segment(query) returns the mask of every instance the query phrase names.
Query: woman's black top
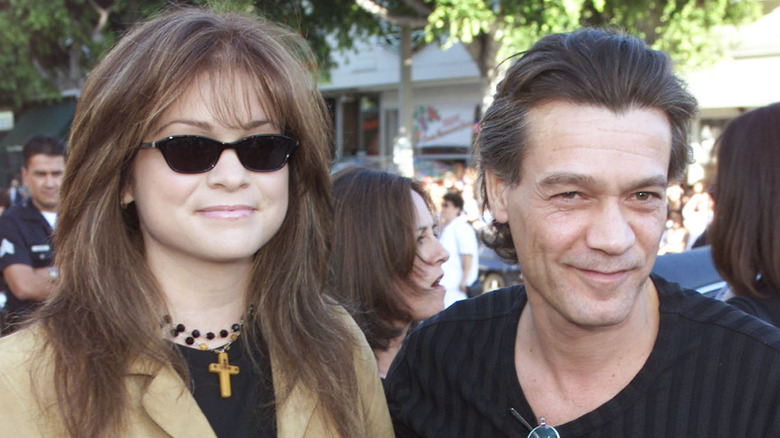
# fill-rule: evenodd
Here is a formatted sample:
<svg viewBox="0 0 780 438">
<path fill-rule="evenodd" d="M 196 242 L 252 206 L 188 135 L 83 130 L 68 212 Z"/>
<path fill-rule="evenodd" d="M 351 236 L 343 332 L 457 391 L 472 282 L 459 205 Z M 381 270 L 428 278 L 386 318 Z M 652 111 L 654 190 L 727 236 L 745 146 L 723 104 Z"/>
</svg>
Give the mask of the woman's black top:
<svg viewBox="0 0 780 438">
<path fill-rule="evenodd" d="M 263 351 L 258 355 L 259 367 L 255 367 L 246 353 L 244 344 L 239 340 L 231 345 L 228 351 L 229 364 L 239 366 L 239 373 L 230 377 L 232 395 L 228 398 L 221 398 L 219 375 L 209 372 L 209 364 L 217 363 L 217 354 L 213 351 L 204 351 L 177 345 L 188 365 L 194 397 L 218 437 L 276 437 L 275 408 L 271 368 L 266 345 L 262 343 Z"/>
</svg>

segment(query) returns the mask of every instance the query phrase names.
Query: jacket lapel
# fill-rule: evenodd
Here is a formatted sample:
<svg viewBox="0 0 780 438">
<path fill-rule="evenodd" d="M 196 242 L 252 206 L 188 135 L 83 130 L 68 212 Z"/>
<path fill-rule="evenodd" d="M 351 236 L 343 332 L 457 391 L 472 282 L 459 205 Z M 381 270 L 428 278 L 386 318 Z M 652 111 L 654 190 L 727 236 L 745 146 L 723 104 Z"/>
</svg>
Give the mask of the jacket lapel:
<svg viewBox="0 0 780 438">
<path fill-rule="evenodd" d="M 203 414 L 194 398 L 183 383 L 180 377 L 170 366 L 165 366 L 156 372 L 150 371 L 148 364 L 134 367 L 134 374 L 140 374 L 150 377 L 151 381 L 142 392 L 142 405 L 148 417 L 169 435 L 175 437 L 201 437 L 216 438 L 215 434 L 204 414 Z"/>
<path fill-rule="evenodd" d="M 300 438 L 305 436 L 309 425 L 314 414 L 317 403 L 317 398 L 311 393 L 305 390 L 302 385 L 298 384 L 293 389 L 285 403 L 282 405 L 277 405 L 277 425 L 279 438 Z M 280 382 L 282 378 L 278 372 L 278 366 L 272 366 L 272 371 L 275 389 L 279 387 L 275 382 Z"/>
<path fill-rule="evenodd" d="M 139 384 L 143 407 L 149 419 L 169 435 L 174 437 L 217 438 L 212 428 L 193 397 L 174 370 L 168 365 L 156 371 L 151 363 L 138 360 L 131 368 L 131 374 L 144 380 L 151 379 L 148 385 Z M 278 438 L 301 438 L 306 436 L 313 421 L 317 421 L 314 417 L 318 401 L 316 396 L 299 384 L 294 387 L 284 404 L 277 405 L 277 426 Z M 278 366 L 271 366 L 275 388 L 279 388 L 276 382 L 281 382 L 282 377 L 278 370 Z M 326 431 L 316 430 L 315 436 L 324 435 Z"/>
</svg>

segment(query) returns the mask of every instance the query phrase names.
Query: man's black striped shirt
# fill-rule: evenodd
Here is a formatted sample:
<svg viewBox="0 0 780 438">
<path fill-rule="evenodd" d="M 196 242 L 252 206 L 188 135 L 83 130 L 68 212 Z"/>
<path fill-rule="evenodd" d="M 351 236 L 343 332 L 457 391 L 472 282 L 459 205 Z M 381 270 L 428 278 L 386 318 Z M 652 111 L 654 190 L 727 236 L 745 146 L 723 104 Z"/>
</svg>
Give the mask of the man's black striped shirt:
<svg viewBox="0 0 780 438">
<path fill-rule="evenodd" d="M 656 344 L 645 365 L 626 388 L 612 399 L 593 411 L 565 424 L 555 425 L 562 438 L 633 437 L 780 437 L 780 331 L 724 303 L 704 297 L 693 291 L 686 291 L 657 277 L 652 277 L 659 292 L 661 320 Z M 509 412 L 513 409 L 534 426 L 538 417 L 531 409 L 518 382 L 514 361 L 514 346 L 518 320 L 526 299 L 524 287 L 516 286 L 457 303 L 423 324 L 409 336 L 391 368 L 385 384 L 390 409 L 398 437 L 525 437 L 530 430 Z"/>
</svg>

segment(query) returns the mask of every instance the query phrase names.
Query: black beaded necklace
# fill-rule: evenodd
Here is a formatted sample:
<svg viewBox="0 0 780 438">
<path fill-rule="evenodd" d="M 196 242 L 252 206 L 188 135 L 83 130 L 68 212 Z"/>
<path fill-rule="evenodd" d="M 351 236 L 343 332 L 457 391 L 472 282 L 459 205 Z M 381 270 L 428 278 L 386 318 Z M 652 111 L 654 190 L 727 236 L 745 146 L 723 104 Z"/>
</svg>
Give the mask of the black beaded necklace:
<svg viewBox="0 0 780 438">
<path fill-rule="evenodd" d="M 230 330 L 222 329 L 216 333 L 210 331 L 203 334 L 199 329 L 193 329 L 188 331 L 185 325 L 180 323 L 174 324 L 170 315 L 167 314 L 163 316 L 163 327 L 168 326 L 170 335 L 174 340 L 181 335 L 184 336 L 184 341 L 186 345 L 191 346 L 195 344 L 202 336 L 208 341 L 214 340 L 218 337 L 222 339 L 226 339 L 227 343 L 217 348 L 211 349 L 216 352 L 223 352 L 228 350 L 230 345 L 237 340 L 244 324 L 244 319 L 231 325 Z M 199 350 L 210 350 L 206 342 L 201 342 L 198 346 Z M 246 318 L 250 317 L 253 312 L 253 306 L 249 306 Z"/>
<path fill-rule="evenodd" d="M 241 332 L 245 319 L 248 319 L 253 314 L 253 306 L 249 306 L 246 318 L 232 325 L 230 331 L 223 329 L 216 334 L 213 332 L 207 332 L 204 336 L 206 340 L 213 340 L 218 336 L 227 340 L 227 343 L 211 350 L 217 354 L 218 362 L 209 365 L 209 372 L 219 374 L 220 390 L 222 398 L 229 398 L 231 395 L 230 376 L 235 375 L 239 373 L 239 366 L 229 364 L 228 352 L 231 344 L 237 340 Z M 173 324 L 172 319 L 169 315 L 164 315 L 162 322 L 163 327 L 168 326 L 170 335 L 175 339 L 180 335 L 185 336 L 184 341 L 188 346 L 194 345 L 197 340 L 201 338 L 202 334 L 197 328 L 187 332 L 186 327 L 182 324 Z M 210 349 L 205 341 L 198 345 L 199 349 L 205 351 Z"/>
<path fill-rule="evenodd" d="M 188 332 L 184 324 L 173 324 L 169 315 L 165 315 L 164 320 L 165 324 L 170 326 L 170 334 L 175 340 L 180 335 L 184 336 L 184 341 L 189 347 L 195 344 L 196 340 L 200 340 L 202 335 L 199 329 L 194 329 Z M 240 333 L 244 321 L 232 324 L 230 331 L 223 329 L 216 334 L 213 332 L 207 332 L 203 337 L 209 341 L 216 339 L 217 337 L 228 340 L 228 343 L 231 343 L 237 339 Z M 201 350 L 209 350 L 208 346 L 204 341 L 197 346 Z"/>
</svg>

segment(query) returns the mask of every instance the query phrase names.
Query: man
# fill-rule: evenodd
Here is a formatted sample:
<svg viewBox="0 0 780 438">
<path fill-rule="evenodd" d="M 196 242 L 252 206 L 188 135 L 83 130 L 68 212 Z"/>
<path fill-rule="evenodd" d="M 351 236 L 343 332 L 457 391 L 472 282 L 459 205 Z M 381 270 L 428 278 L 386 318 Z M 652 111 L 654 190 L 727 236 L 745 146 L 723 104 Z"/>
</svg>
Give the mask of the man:
<svg viewBox="0 0 780 438">
<path fill-rule="evenodd" d="M 6 211 L 0 219 L 0 271 L 7 286 L 6 290 L 7 300 L 6 306 L 7 318 L 4 333 L 13 331 L 15 325 L 38 304 L 49 296 L 54 287 L 54 281 L 57 276 L 56 269 L 52 266 L 53 252 L 51 233 L 56 223 L 57 211 L 60 200 L 59 192 L 64 169 L 64 144 L 56 138 L 36 134 L 23 147 L 23 157 L 22 180 L 28 189 L 30 196 L 19 205 L 15 205 Z"/>
<path fill-rule="evenodd" d="M 398 436 L 453 437 L 759 437 L 780 436 L 780 332 L 724 304 L 650 275 L 666 218 L 665 187 L 681 176 L 688 161 L 687 130 L 695 111 L 695 100 L 672 73 L 668 57 L 630 36 L 592 29 L 544 37 L 510 68 L 483 120 L 478 140 L 481 189 L 494 216 L 494 237 L 489 243 L 500 255 L 523 266 L 524 286 L 516 286 L 457 303 L 424 323 L 410 335 L 389 371 L 385 389 Z"/>
<path fill-rule="evenodd" d="M 439 241 L 451 256 L 442 266 L 444 274 L 440 284 L 445 287 L 444 306 L 448 307 L 457 301 L 466 299 L 468 289 L 478 278 L 478 253 L 479 249 L 475 231 L 467 221 L 466 217 L 461 215 L 464 204 L 462 196 L 456 192 L 448 192 L 443 197 L 440 216 L 443 227 Z"/>
</svg>

